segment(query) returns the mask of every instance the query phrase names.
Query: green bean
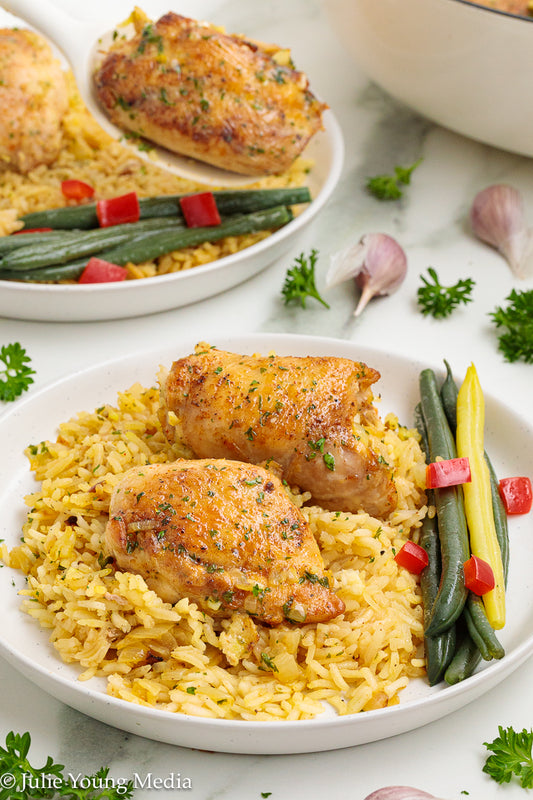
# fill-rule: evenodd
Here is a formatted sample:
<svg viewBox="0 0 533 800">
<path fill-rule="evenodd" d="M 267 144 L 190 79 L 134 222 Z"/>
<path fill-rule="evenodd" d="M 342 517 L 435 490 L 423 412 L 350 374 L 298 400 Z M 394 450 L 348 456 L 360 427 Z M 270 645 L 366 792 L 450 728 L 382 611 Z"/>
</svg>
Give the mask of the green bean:
<svg viewBox="0 0 533 800">
<path fill-rule="evenodd" d="M 505 651 L 498 639 L 494 630 L 488 621 L 481 598 L 470 592 L 465 605 L 464 612 L 465 620 L 471 637 L 477 646 L 483 659 L 487 661 L 494 659 L 500 659 L 505 655 Z"/>
<path fill-rule="evenodd" d="M 283 205 L 288 206 L 310 202 L 312 198 L 308 187 L 287 187 L 289 188 L 246 190 L 226 190 L 213 192 L 220 215 L 249 213 Z M 87 229 L 99 227 L 95 203 L 66 207 L 30 213 L 20 217 L 27 228 L 46 227 L 68 229 L 72 228 Z M 182 218 L 180 200 L 185 194 L 177 194 L 139 199 L 140 219 L 167 216 Z"/>
<path fill-rule="evenodd" d="M 434 602 L 438 592 L 441 571 L 440 566 L 440 545 L 436 521 L 436 517 L 430 518 L 426 517 L 422 523 L 420 544 L 427 552 L 429 561 L 428 566 L 423 569 L 420 578 L 420 583 L 424 608 L 424 627 L 427 631 Z M 455 652 L 456 640 L 455 624 L 451 624 L 443 633 L 433 636 L 424 636 L 426 663 L 426 671 L 430 685 L 434 685 L 440 681 Z"/>
<path fill-rule="evenodd" d="M 462 630 L 458 645 L 454 656 L 445 672 L 444 677 L 445 682 L 451 685 L 461 682 L 472 675 L 475 669 L 481 660 L 481 655 L 475 643 L 469 634 L 466 625 L 464 630 Z"/>
<path fill-rule="evenodd" d="M 457 401 L 458 389 L 453 377 L 451 368 L 448 362 L 444 360 L 446 368 L 446 376 L 444 381 L 441 386 L 440 392 L 441 400 L 445 414 L 453 436 L 455 436 L 457 425 Z"/>
<path fill-rule="evenodd" d="M 109 260 L 120 265 L 130 262 L 139 263 L 150 260 L 172 251 L 186 247 L 197 246 L 207 241 L 217 241 L 227 236 L 233 236 L 244 235 L 261 230 L 280 227 L 288 223 L 293 218 L 289 208 L 282 206 L 274 208 L 229 218 L 217 226 L 192 228 L 174 232 L 170 231 L 161 233 L 149 234 L 144 237 L 139 236 L 137 241 L 130 246 L 125 244 L 108 251 Z"/>
<path fill-rule="evenodd" d="M 59 242 L 67 235 L 74 236 L 80 232 L 75 229 L 65 231 L 57 228 L 57 230 L 37 232 L 30 232 L 19 235 L 15 234 L 0 236 L 0 256 L 13 251 L 33 245 L 47 245 L 53 242 Z"/>
<path fill-rule="evenodd" d="M 62 281 L 70 281 L 77 280 L 81 275 L 87 264 L 87 259 L 81 261 L 69 262 L 66 264 L 40 268 L 35 270 L 22 271 L 16 271 L 0 270 L 0 280 L 5 281 L 42 283 L 54 283 Z"/>
<path fill-rule="evenodd" d="M 505 584 L 507 585 L 510 555 L 509 537 L 507 516 L 499 491 L 499 485 L 497 477 L 491 461 L 485 451 L 485 460 L 489 470 L 491 490 L 492 506 L 496 533 L 500 547 L 505 580 Z"/>
<path fill-rule="evenodd" d="M 442 576 L 440 585 L 426 630 L 426 636 L 434 636 L 443 632 L 457 620 L 463 609 L 467 596 L 464 580 L 463 564 L 470 556 L 468 537 L 461 488 L 455 486 L 435 489 L 435 504 L 437 511 L 441 551 Z M 455 443 L 445 416 L 434 373 L 428 369 L 421 372 L 420 380 L 421 406 L 428 437 L 430 461 L 435 461 L 439 457 L 447 460 L 456 456 Z"/>
<path fill-rule="evenodd" d="M 282 206 L 244 215 L 236 215 L 225 220 L 218 226 L 151 232 L 140 234 L 121 246 L 102 251 L 98 257 L 119 265 L 130 263 L 140 263 L 151 260 L 169 252 L 191 246 L 197 246 L 206 242 L 215 242 L 225 237 L 244 235 L 258 231 L 278 228 L 288 223 L 293 218 L 290 209 Z M 80 259 L 66 264 L 19 272 L 0 269 L 0 279 L 39 282 L 51 282 L 63 280 L 76 280 L 81 274 L 87 263 L 87 259 Z"/>
<path fill-rule="evenodd" d="M 129 223 L 75 233 L 65 232 L 62 239 L 58 239 L 49 244 L 40 244 L 30 245 L 7 254 L 0 260 L 0 270 L 27 271 L 53 265 L 63 264 L 74 259 L 92 255 L 125 243 L 142 234 L 156 232 L 183 230 L 185 226 L 180 220 L 159 217 L 133 223 Z"/>
<path fill-rule="evenodd" d="M 437 516 L 430 517 L 426 515 L 422 523 L 421 529 L 420 544 L 426 551 L 428 555 L 428 565 L 421 571 L 420 582 L 424 613 L 424 630 L 428 625 L 433 605 L 438 592 L 441 573 L 440 550 Z M 432 687 L 440 681 L 455 652 L 456 638 L 455 625 L 451 625 L 448 629 L 441 634 L 434 637 L 424 636 L 424 644 L 426 663 L 426 671 L 429 683 Z M 421 437 L 421 445 L 427 455 L 429 451 L 426 431 L 420 404 L 416 404 L 415 413 L 415 425 Z M 434 505 L 433 490 L 427 490 L 428 505 Z"/>
<path fill-rule="evenodd" d="M 219 213 L 224 215 L 240 213 L 249 213 L 281 205 L 290 206 L 310 202 L 312 198 L 308 187 L 288 187 L 290 188 L 246 190 L 222 190 L 213 192 Z M 170 216 L 177 213 L 181 214 L 180 200 L 184 195 L 171 195 L 159 197 L 140 199 L 141 217 L 154 216 Z"/>
</svg>

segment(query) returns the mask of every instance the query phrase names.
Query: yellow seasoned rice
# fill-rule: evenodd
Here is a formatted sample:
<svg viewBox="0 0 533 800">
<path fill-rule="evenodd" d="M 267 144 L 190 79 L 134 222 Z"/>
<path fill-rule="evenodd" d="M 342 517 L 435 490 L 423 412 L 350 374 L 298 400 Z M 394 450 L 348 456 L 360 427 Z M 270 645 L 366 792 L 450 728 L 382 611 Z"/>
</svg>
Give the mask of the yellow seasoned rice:
<svg viewBox="0 0 533 800">
<path fill-rule="evenodd" d="M 134 151 L 111 138 L 96 122 L 88 112 L 80 97 L 71 74 L 67 74 L 69 90 L 69 109 L 62 122 L 62 149 L 56 161 L 50 166 L 38 166 L 25 176 L 12 170 L 0 171 L 0 235 L 7 235 L 24 227 L 18 218 L 27 213 L 65 206 L 68 202 L 61 192 L 61 182 L 68 179 L 78 179 L 88 183 L 95 188 L 95 200 L 113 197 L 134 191 L 141 197 L 193 192 L 207 187 L 181 178 L 135 155 Z M 217 242 L 183 249 L 139 265 L 127 264 L 129 280 L 176 272 L 214 261 L 248 247 L 270 235 L 268 230 L 242 236 L 225 238 Z M 290 170 L 280 176 L 270 176 L 251 184 L 246 188 L 271 188 L 301 186 L 306 184 L 313 165 L 311 160 L 302 156 L 295 161 Z"/>
<path fill-rule="evenodd" d="M 411 678 L 424 675 L 422 607 L 418 579 L 395 563 L 394 554 L 408 537 L 416 539 L 425 512 L 424 461 L 415 433 L 399 426 L 393 414 L 386 418 L 379 440 L 394 468 L 399 497 L 399 507 L 386 519 L 376 519 L 365 513 L 328 512 L 316 506 L 302 507 L 333 578 L 333 587 L 346 604 L 346 613 L 327 623 L 268 628 L 237 612 L 227 620 L 215 620 L 185 597 L 173 606 L 161 600 L 138 575 L 114 571 L 101 551 L 110 497 L 124 472 L 133 466 L 173 461 L 180 453 L 166 441 L 158 420 L 159 390 L 135 385 L 119 394 L 117 404 L 82 413 L 60 425 L 57 439 L 28 447 L 26 453 L 40 488 L 25 500 L 30 509 L 23 531 L 23 543 L 2 554 L 6 564 L 27 574 L 27 588 L 21 591 L 24 610 L 50 631 L 50 640 L 63 661 L 80 665 L 80 680 L 105 675 L 109 694 L 134 703 L 202 717 L 253 720 L 301 720 L 323 713 L 327 702 L 341 715 L 394 705 Z M 309 502 L 309 496 L 293 489 L 290 496 L 299 505 Z"/>
</svg>

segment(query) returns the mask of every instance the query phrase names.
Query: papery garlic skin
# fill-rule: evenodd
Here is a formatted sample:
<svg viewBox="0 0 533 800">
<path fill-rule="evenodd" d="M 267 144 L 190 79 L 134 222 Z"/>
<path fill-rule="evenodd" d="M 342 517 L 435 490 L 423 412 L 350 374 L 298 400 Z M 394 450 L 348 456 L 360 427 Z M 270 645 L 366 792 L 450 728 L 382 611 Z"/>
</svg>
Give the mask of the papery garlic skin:
<svg viewBox="0 0 533 800">
<path fill-rule="evenodd" d="M 470 212 L 470 223 L 473 231 L 478 238 L 492 246 L 500 252 L 508 262 L 513 273 L 520 278 L 525 278 L 532 270 L 531 257 L 533 253 L 533 232 L 528 228 L 521 194 L 514 187 L 504 184 L 495 184 L 479 192 L 474 199 Z"/>
<path fill-rule="evenodd" d="M 442 800 L 424 791 L 408 786 L 389 786 L 376 790 L 369 795 L 363 800 Z"/>
<path fill-rule="evenodd" d="M 330 267 L 326 277 L 326 284 L 328 288 L 348 279 L 355 279 L 356 284 L 362 291 L 354 315 L 358 317 L 373 296 L 382 296 L 391 294 L 399 288 L 407 273 L 407 258 L 403 249 L 394 238 L 382 233 L 371 233 L 363 236 L 357 244 L 349 246 L 331 257 Z"/>
</svg>

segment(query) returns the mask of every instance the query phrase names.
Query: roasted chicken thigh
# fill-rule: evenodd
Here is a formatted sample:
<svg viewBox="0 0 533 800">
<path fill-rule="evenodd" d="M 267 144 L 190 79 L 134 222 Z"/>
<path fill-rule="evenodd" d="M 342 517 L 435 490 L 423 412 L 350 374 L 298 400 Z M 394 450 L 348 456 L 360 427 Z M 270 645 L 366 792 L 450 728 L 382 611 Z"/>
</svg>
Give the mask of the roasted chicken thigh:
<svg viewBox="0 0 533 800">
<path fill-rule="evenodd" d="M 135 468 L 127 472 L 112 499 L 105 536 L 107 548 L 120 569 L 141 574 L 149 585 L 163 600 L 173 603 L 186 595 L 215 616 L 229 616 L 235 611 L 242 611 L 267 624 L 274 625 L 288 620 L 294 623 L 326 621 L 344 612 L 344 603 L 330 588 L 318 546 L 301 511 L 291 501 L 278 477 L 262 467 L 217 459 L 193 460 L 179 459 L 175 463 Z"/>
<path fill-rule="evenodd" d="M 200 458 L 209 456 L 258 463 L 270 459 L 280 465 L 284 480 L 311 493 L 315 502 L 328 509 L 355 512 L 362 510 L 383 517 L 396 507 L 397 495 L 390 468 L 383 454 L 377 450 L 378 437 L 371 433 L 380 420 L 373 404 L 371 386 L 380 376 L 376 370 L 362 363 L 335 357 L 244 356 L 201 345 L 194 354 L 176 361 L 162 383 L 160 416 L 167 438 L 188 448 L 191 455 Z"/>
<path fill-rule="evenodd" d="M 150 140 L 170 150 L 234 172 L 255 175 L 281 173 L 289 167 L 315 133 L 322 127 L 321 116 L 325 106 L 311 94 L 306 76 L 293 68 L 287 51 L 223 33 L 219 28 L 169 12 L 152 24 L 137 8 L 133 16 L 137 33 L 131 38 L 119 36 L 104 56 L 94 75 L 96 91 L 100 103 L 112 122 L 121 128 Z"/>
<path fill-rule="evenodd" d="M 68 108 L 67 88 L 64 74 L 58 61 L 54 56 L 47 42 L 35 32 L 24 29 L 0 29 L 0 169 L 12 169 L 25 174 L 37 166 L 50 164 L 57 158 L 62 143 L 61 122 Z"/>
</svg>

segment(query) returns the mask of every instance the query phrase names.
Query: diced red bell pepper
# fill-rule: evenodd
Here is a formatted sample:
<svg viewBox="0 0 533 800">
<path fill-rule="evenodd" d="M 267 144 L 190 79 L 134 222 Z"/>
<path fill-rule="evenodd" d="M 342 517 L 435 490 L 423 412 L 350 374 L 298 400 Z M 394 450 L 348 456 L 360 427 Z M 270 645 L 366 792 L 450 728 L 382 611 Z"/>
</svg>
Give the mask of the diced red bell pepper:
<svg viewBox="0 0 533 800">
<path fill-rule="evenodd" d="M 499 491 L 506 513 L 509 515 L 528 514 L 531 509 L 533 504 L 533 496 L 531 480 L 527 477 L 511 477 L 499 480 Z"/>
<path fill-rule="evenodd" d="M 428 565 L 429 561 L 428 555 L 425 549 L 412 541 L 408 540 L 402 547 L 394 557 L 396 562 L 410 572 L 418 574 Z"/>
<path fill-rule="evenodd" d="M 86 266 L 78 281 L 81 284 L 111 282 L 115 282 L 125 280 L 128 272 L 126 268 L 106 261 L 96 257 L 91 257 Z"/>
<path fill-rule="evenodd" d="M 471 475 L 469 459 L 465 457 L 432 462 L 426 467 L 426 485 L 428 489 L 452 486 L 471 482 Z"/>
<path fill-rule="evenodd" d="M 187 227 L 203 227 L 221 225 L 221 220 L 215 198 L 212 192 L 204 192 L 192 195 L 188 195 L 180 199 L 180 205 Z"/>
<path fill-rule="evenodd" d="M 140 209 L 138 197 L 135 191 L 130 193 L 109 199 L 105 199 L 97 201 L 96 206 L 96 211 L 100 227 L 109 227 L 115 225 L 139 221 L 140 215 Z"/>
<path fill-rule="evenodd" d="M 23 229 L 13 232 L 13 235 L 20 234 L 32 233 L 45 232 L 49 232 L 53 230 L 53 228 L 47 227 L 42 227 L 38 228 L 35 228 Z"/>
<path fill-rule="evenodd" d="M 495 580 L 492 568 L 486 561 L 474 555 L 464 563 L 464 579 L 465 587 L 470 591 L 479 596 L 485 594 L 493 589 L 495 585 Z"/>
<path fill-rule="evenodd" d="M 85 182 L 77 179 L 70 179 L 62 182 L 61 185 L 61 190 L 64 196 L 69 199 L 75 200 L 79 202 L 92 198 L 94 195 L 95 191 L 93 187 Z"/>
</svg>

